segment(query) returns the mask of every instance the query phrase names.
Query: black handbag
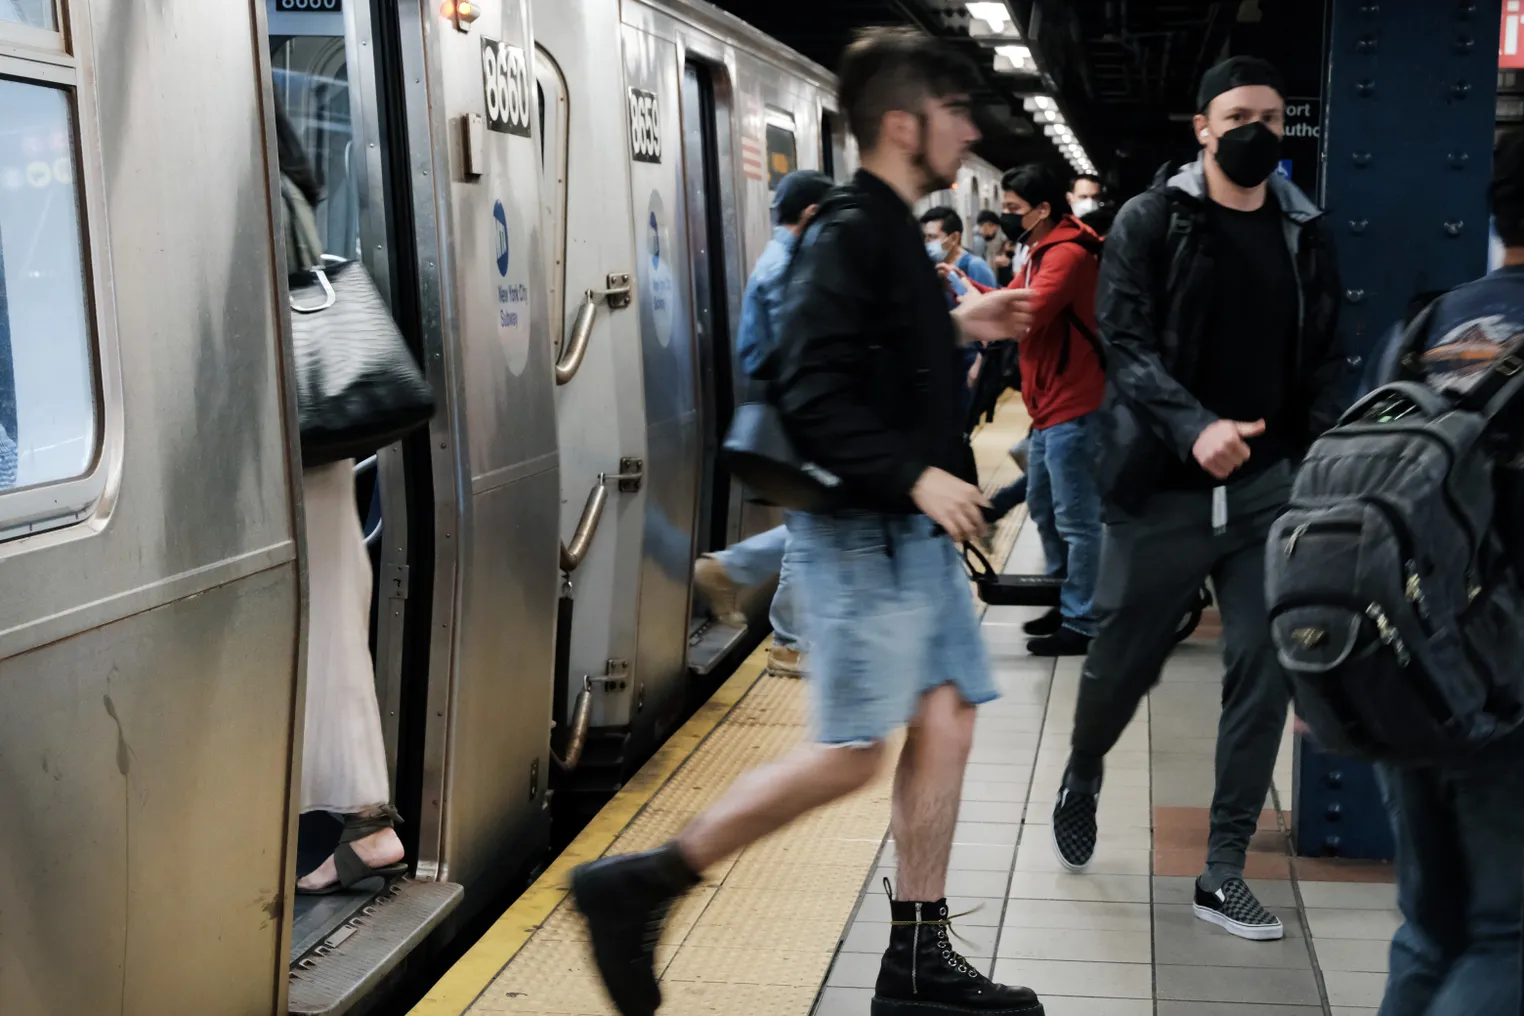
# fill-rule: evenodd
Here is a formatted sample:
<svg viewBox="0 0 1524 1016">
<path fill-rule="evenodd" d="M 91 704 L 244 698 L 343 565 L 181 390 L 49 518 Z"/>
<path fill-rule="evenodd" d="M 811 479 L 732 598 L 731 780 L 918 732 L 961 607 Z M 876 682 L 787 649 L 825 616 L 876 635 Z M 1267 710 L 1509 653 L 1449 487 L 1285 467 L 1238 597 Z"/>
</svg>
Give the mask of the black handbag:
<svg viewBox="0 0 1524 1016">
<path fill-rule="evenodd" d="M 293 274 L 289 282 L 303 466 L 310 467 L 371 454 L 403 437 L 432 418 L 435 406 L 434 395 L 362 263 L 324 256 L 324 266 Z"/>
<path fill-rule="evenodd" d="M 787 509 L 816 514 L 829 514 L 841 505 L 842 481 L 833 474 L 800 456 L 787 434 L 777 407 L 767 401 L 749 401 L 737 407 L 722 446 L 724 467 L 751 490 L 758 500 Z"/>
</svg>

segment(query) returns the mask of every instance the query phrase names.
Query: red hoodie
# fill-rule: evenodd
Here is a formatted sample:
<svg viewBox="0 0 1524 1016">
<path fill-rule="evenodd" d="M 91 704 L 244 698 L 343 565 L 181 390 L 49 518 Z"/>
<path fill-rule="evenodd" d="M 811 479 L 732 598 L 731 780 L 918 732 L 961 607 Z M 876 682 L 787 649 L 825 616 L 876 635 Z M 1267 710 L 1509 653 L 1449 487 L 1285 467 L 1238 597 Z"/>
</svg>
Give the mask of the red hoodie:
<svg viewBox="0 0 1524 1016">
<path fill-rule="evenodd" d="M 1105 372 L 1088 340 L 1063 314 L 1068 307 L 1094 334 L 1098 334 L 1094 306 L 1098 280 L 1098 258 L 1084 245 L 1070 241 L 1083 237 L 1096 244 L 1100 237 L 1072 216 L 1064 216 L 1029 253 L 1026 269 L 1014 278 L 1010 287 L 1032 289 L 1030 330 L 1018 345 L 1024 403 L 1036 429 L 1046 429 L 1097 410 L 1102 402 L 1106 381 Z M 1066 337 L 1068 341 L 1067 362 L 1060 373 Z"/>
</svg>

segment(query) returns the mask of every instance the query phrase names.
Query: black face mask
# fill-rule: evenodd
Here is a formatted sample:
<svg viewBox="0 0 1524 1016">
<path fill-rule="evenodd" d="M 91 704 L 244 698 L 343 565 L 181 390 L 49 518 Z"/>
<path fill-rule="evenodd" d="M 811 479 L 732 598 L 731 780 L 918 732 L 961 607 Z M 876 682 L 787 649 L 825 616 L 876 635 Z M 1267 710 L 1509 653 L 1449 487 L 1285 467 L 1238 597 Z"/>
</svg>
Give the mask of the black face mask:
<svg viewBox="0 0 1524 1016">
<path fill-rule="evenodd" d="M 1215 160 L 1230 180 L 1241 187 L 1252 188 L 1264 182 L 1277 167 L 1280 157 L 1281 139 L 1263 123 L 1258 121 L 1231 129 L 1220 136 Z"/>
<path fill-rule="evenodd" d="M 1000 219 L 1000 226 L 1007 239 L 1019 244 L 1023 241 L 1029 231 L 1022 223 L 1023 216 L 1003 212 Z"/>
</svg>

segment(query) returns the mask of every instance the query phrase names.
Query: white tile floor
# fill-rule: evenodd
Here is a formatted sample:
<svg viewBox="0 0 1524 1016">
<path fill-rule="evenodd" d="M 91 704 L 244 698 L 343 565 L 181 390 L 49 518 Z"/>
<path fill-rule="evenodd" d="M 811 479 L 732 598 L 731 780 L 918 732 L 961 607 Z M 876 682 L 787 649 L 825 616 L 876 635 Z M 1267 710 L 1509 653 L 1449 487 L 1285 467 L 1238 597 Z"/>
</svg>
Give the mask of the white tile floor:
<svg viewBox="0 0 1524 1016">
<path fill-rule="evenodd" d="M 1002 607 L 988 611 L 984 629 L 1003 698 L 980 711 L 948 877 L 949 902 L 961 936 L 966 955 L 999 980 L 1028 985 L 1042 995 L 1048 1016 L 1352 1016 L 1373 1014 L 1381 998 L 1387 944 L 1397 924 L 1391 885 L 1300 882 L 1301 906 L 1289 881 L 1253 882 L 1263 902 L 1282 917 L 1288 933 L 1279 943 L 1247 943 L 1195 919 L 1189 907 L 1192 879 L 1152 876 L 1152 808 L 1161 805 L 1201 806 L 1210 797 L 1212 748 L 1220 666 L 1213 653 L 1198 649 L 1175 654 L 1163 680 L 1110 755 L 1098 815 L 1101 832 L 1095 859 L 1085 874 L 1065 873 L 1051 852 L 1049 814 L 1066 758 L 1079 678 L 1079 660 L 1039 661 L 1026 656 L 1020 625 L 1036 612 Z M 885 845 L 817 1003 L 816 1016 L 866 1016 L 881 953 L 887 942 L 889 913 L 881 879 L 894 874 L 893 840 Z M 1042 557 L 1027 525 L 1009 570 L 1033 570 Z M 1289 729 L 1276 771 L 1276 787 L 1290 789 Z"/>
</svg>

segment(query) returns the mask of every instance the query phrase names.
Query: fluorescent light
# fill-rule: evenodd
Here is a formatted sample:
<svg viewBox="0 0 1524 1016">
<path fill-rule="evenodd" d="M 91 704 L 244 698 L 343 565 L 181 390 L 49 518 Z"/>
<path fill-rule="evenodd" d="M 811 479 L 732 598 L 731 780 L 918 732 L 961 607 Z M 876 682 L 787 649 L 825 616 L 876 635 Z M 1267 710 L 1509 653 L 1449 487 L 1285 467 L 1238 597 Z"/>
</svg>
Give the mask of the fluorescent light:
<svg viewBox="0 0 1524 1016">
<path fill-rule="evenodd" d="M 1011 21 L 1009 11 L 1004 2 L 991 2 L 991 0 L 965 0 L 965 5 L 971 18 L 985 22 L 990 25 L 992 31 L 998 33 L 1002 31 L 1003 26 Z"/>
<path fill-rule="evenodd" d="M 1021 72 L 1037 69 L 1029 47 L 1025 45 L 1008 44 L 995 47 L 996 58 L 994 62 L 995 70 L 1004 73 Z"/>
<path fill-rule="evenodd" d="M 1045 109 L 1037 112 L 1034 116 L 1035 120 L 1042 123 L 1064 124 L 1065 120 L 1062 114 L 1055 109 Z"/>
<path fill-rule="evenodd" d="M 1027 96 L 1023 101 L 1024 108 L 1029 112 L 1048 109 L 1057 109 L 1056 101 L 1051 97 L 1044 95 L 1035 95 L 1033 96 Z"/>
</svg>

